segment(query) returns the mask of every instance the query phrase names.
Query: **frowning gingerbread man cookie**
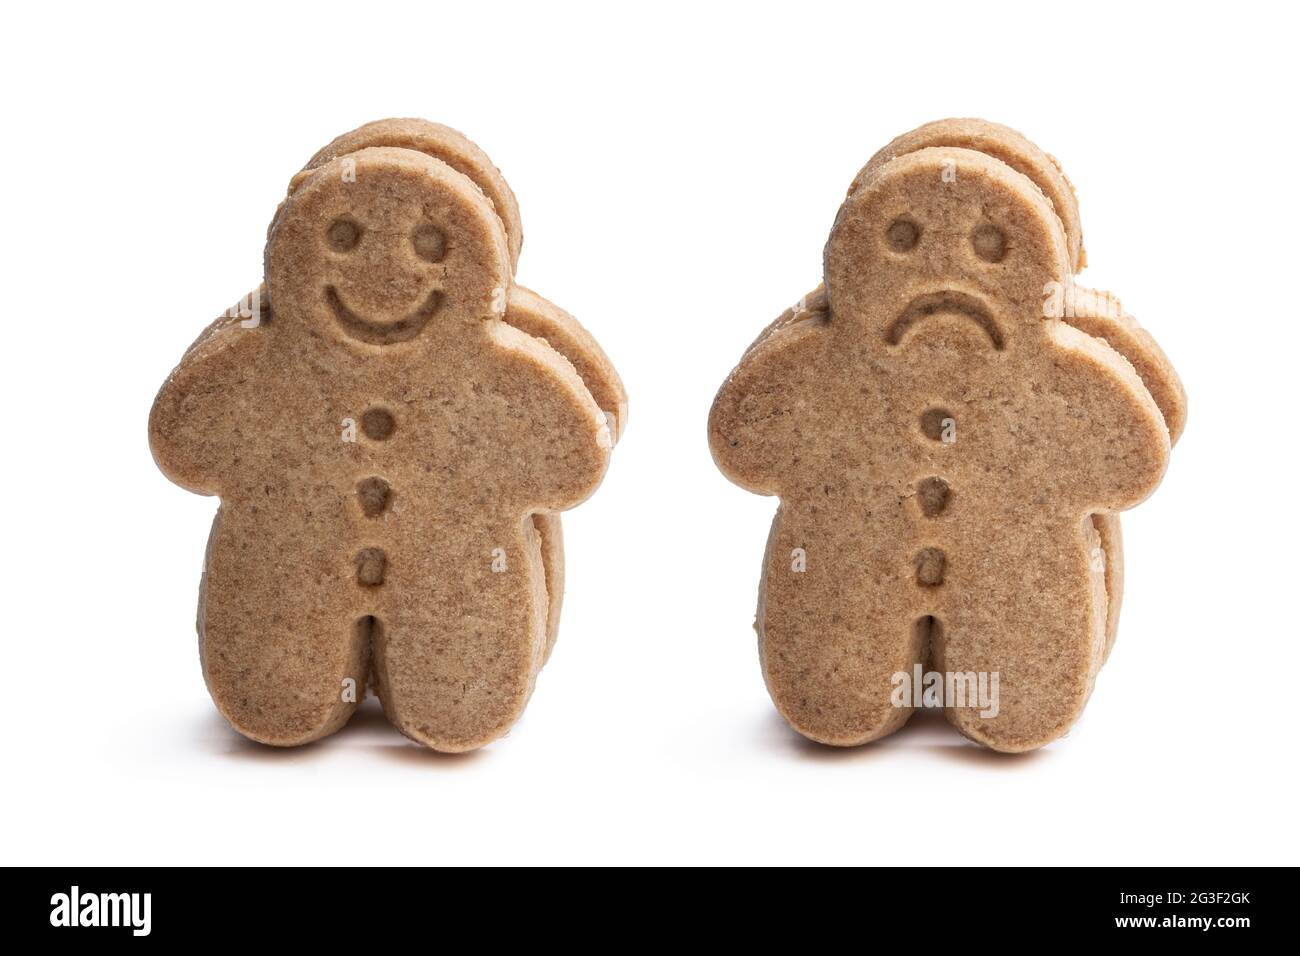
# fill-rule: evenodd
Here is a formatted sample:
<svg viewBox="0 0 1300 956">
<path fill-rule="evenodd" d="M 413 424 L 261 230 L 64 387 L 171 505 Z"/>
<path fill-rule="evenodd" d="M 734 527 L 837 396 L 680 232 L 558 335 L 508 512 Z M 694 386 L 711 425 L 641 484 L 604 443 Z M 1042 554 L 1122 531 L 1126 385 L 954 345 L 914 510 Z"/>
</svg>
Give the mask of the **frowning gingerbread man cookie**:
<svg viewBox="0 0 1300 956">
<path fill-rule="evenodd" d="M 463 752 L 506 733 L 526 704 L 555 632 L 562 576 L 558 514 L 589 497 L 601 480 L 627 408 L 619 378 L 589 334 L 561 310 L 512 282 L 522 236 L 514 197 L 486 156 L 459 133 L 421 120 L 391 120 L 367 125 L 330 143 L 296 177 L 268 232 L 265 283 L 245 310 L 216 321 L 195 343 L 161 389 L 150 418 L 150 446 L 163 473 L 186 489 L 222 497 L 206 555 L 198 622 L 203 672 L 215 703 L 237 731 L 267 744 L 298 745 L 334 732 L 345 723 L 370 684 L 389 718 L 406 735 L 435 749 Z"/>
<path fill-rule="evenodd" d="M 960 732 L 1000 751 L 1032 750 L 1065 733 L 1083 709 L 1105 655 L 1112 604 L 1118 604 L 1118 525 L 1113 515 L 1140 502 L 1158 485 L 1185 413 L 1181 385 L 1156 345 L 1107 296 L 1081 293 L 1071 283 L 1084 258 L 1073 192 L 1053 162 L 1016 133 L 979 121 L 944 121 L 900 137 L 869 163 L 851 187 L 825 249 L 825 284 L 770 326 L 723 385 L 709 417 L 710 445 L 722 472 L 744 488 L 781 497 L 767 550 L 757 623 L 764 676 L 778 709 L 802 734 L 823 742 L 849 746 L 879 738 L 901 727 L 923 695 L 898 693 L 916 675 L 938 675 L 939 701 Z M 993 688 L 993 701 L 961 691 Z"/>
</svg>

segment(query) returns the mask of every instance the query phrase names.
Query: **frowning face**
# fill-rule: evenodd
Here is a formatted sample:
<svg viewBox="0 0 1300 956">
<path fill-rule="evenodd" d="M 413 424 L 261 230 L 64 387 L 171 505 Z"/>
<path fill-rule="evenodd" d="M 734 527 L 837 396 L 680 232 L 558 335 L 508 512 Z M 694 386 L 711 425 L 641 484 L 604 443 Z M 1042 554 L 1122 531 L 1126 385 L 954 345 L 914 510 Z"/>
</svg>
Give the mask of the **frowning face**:
<svg viewBox="0 0 1300 956">
<path fill-rule="evenodd" d="M 847 200 L 837 221 L 827 252 L 827 278 L 836 314 L 857 314 L 862 324 L 885 345 L 901 347 L 938 315 L 972 325 L 989 348 L 1001 351 L 1022 325 L 1040 320 L 1045 283 L 1068 276 L 1063 235 L 1049 205 L 1026 178 L 986 155 L 956 148 L 930 148 L 892 160 Z"/>
<path fill-rule="evenodd" d="M 315 323 L 326 323 L 339 335 L 352 342 L 384 347 L 415 340 L 432 325 L 489 317 L 508 271 L 503 233 L 487 201 L 467 179 L 435 159 L 408 150 L 377 147 L 338 159 L 308 174 L 293 193 L 273 225 L 268 251 L 268 279 L 276 317 L 290 311 Z"/>
</svg>

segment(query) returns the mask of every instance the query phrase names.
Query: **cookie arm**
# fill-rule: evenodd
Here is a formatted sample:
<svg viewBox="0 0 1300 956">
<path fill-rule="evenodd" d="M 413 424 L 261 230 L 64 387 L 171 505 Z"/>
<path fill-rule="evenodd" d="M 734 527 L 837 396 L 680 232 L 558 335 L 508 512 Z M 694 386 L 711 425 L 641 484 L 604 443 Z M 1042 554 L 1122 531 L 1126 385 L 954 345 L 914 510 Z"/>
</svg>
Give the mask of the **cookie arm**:
<svg viewBox="0 0 1300 956">
<path fill-rule="evenodd" d="M 710 449 L 717 466 L 729 480 L 757 494 L 779 494 L 783 480 L 795 470 L 803 437 L 817 431 L 808 419 L 816 413 L 816 393 L 828 319 L 825 312 L 791 312 L 785 313 L 750 347 L 719 390 L 709 414 L 708 431 Z"/>
<path fill-rule="evenodd" d="M 581 503 L 597 489 L 607 469 L 613 440 L 608 420 L 570 361 L 543 341 L 503 322 L 495 322 L 488 332 L 509 368 L 508 379 L 518 391 L 506 398 L 515 414 L 509 423 L 509 433 L 498 436 L 509 456 L 510 473 L 521 483 L 518 500 L 525 513 L 565 511 Z"/>
<path fill-rule="evenodd" d="M 268 316 L 265 308 L 259 308 L 257 317 L 227 314 L 212 322 L 186 352 L 157 394 L 149 416 L 149 445 L 156 463 L 167 479 L 197 494 L 218 494 L 222 464 L 228 460 L 233 439 L 229 419 L 235 413 L 236 396 L 251 353 L 260 346 L 265 334 L 261 324 Z M 266 303 L 265 289 L 244 298 L 243 303 Z"/>
<path fill-rule="evenodd" d="M 594 399 L 609 419 L 612 438 L 616 443 L 627 423 L 627 396 L 622 382 L 613 365 L 593 336 L 570 314 L 529 289 L 517 285 L 512 287 L 504 320 L 507 324 L 542 340 L 571 363 Z"/>
<path fill-rule="evenodd" d="M 1103 341 L 1130 362 L 1161 411 L 1170 435 L 1171 444 L 1176 444 L 1185 426 L 1187 414 L 1187 397 L 1180 378 L 1169 360 L 1151 334 L 1123 310 L 1118 299 L 1108 292 L 1077 288 L 1074 292 L 1065 322 Z"/>
<path fill-rule="evenodd" d="M 1062 396 L 1081 430 L 1064 442 L 1062 452 L 1070 459 L 1063 463 L 1074 498 L 1090 512 L 1115 512 L 1129 509 L 1148 497 L 1160 483 L 1169 461 L 1170 436 L 1161 412 L 1132 365 L 1105 342 L 1062 322 L 1053 322 L 1047 332 L 1063 350 L 1057 365 L 1061 378 Z"/>
<path fill-rule="evenodd" d="M 761 344 L 774 333 L 794 322 L 812 318 L 825 318 L 829 309 L 824 283 L 819 283 L 813 290 L 802 297 L 798 302 L 784 311 L 764 329 L 746 350 L 746 355 Z"/>
</svg>

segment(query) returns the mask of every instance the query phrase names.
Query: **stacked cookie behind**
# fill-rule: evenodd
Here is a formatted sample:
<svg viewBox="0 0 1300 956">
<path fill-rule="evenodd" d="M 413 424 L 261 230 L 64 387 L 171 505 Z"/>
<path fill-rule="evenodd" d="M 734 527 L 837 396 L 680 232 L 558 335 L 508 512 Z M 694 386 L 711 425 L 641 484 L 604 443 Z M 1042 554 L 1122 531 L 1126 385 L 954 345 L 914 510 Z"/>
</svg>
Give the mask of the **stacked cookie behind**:
<svg viewBox="0 0 1300 956">
<path fill-rule="evenodd" d="M 1038 607 L 1014 628 L 972 611 L 1000 575 L 1033 576 L 1009 558 L 949 552 L 983 548 L 961 537 L 981 524 L 1022 526 L 1002 543 L 1008 551 L 1041 532 L 999 507 L 985 474 L 970 472 L 979 449 L 997 447 L 1003 458 L 978 464 L 987 472 L 1036 455 L 1034 444 L 1067 441 L 1068 424 L 1023 395 L 1026 375 L 1043 375 L 1030 389 L 1051 392 L 1054 364 L 1076 359 L 1087 343 L 1065 341 L 1064 324 L 1090 337 L 1103 381 L 1121 382 L 1139 423 L 1144 402 L 1160 417 L 1160 439 L 1131 450 L 1157 468 L 1160 442 L 1176 441 L 1185 420 L 1185 395 L 1174 371 L 1152 338 L 1107 295 L 1077 288 L 1072 280 L 1085 261 L 1075 193 L 1053 159 L 1013 130 L 980 120 L 945 120 L 905 133 L 876 154 L 854 180 L 827 247 L 827 278 L 838 268 L 841 293 L 819 286 L 765 329 L 720 391 L 710 418 L 710 444 L 723 473 L 746 488 L 783 497 L 769 545 L 757 624 L 765 676 L 778 707 L 801 733 L 829 743 L 854 745 L 897 730 L 912 710 L 889 699 L 900 674 L 954 666 L 943 651 L 960 646 L 964 660 L 998 671 L 1017 713 L 973 721 L 968 710 L 946 706 L 948 716 L 965 734 L 1001 750 L 1029 750 L 1064 732 L 1080 711 L 1116 633 L 1123 578 L 1118 510 L 1137 502 L 1096 491 L 1098 507 L 1035 558 L 1045 568 L 1064 547 L 1077 587 L 1045 605 L 1007 591 L 1004 600 Z M 896 556 L 881 557 L 893 539 L 914 542 L 914 576 Z M 1023 423 L 988 417 L 986 404 L 1001 389 L 999 401 L 1027 417 Z M 1105 444 L 1116 422 L 1091 422 L 1103 461 L 1114 457 Z M 844 418 L 888 436 L 882 443 L 844 431 Z M 897 391 L 911 389 L 909 399 L 929 408 L 899 408 Z M 1039 498 L 1066 477 L 1046 473 Z M 838 526 L 826 530 L 820 523 L 842 507 Z M 847 331 L 875 321 L 883 326 L 869 334 Z M 958 620 L 984 633 L 953 633 Z M 974 327 L 984 329 L 972 342 L 960 337 Z M 1041 370 L 1025 356 L 1049 356 Z M 1055 338 L 1024 345 L 1046 330 Z"/>
<path fill-rule="evenodd" d="M 151 447 L 163 472 L 186 488 L 223 497 L 207 555 L 199 613 L 201 658 L 212 698 L 237 730 L 267 744 L 294 745 L 332 733 L 345 723 L 371 684 L 391 721 L 409 737 L 441 750 L 467 750 L 501 736 L 518 717 L 555 639 L 563 587 L 563 549 L 558 514 L 593 492 L 626 416 L 626 398 L 616 372 L 591 336 L 567 313 L 512 281 L 523 236 L 513 193 L 483 152 L 454 130 L 420 120 L 385 120 L 343 135 L 322 149 L 295 178 L 268 231 L 267 281 L 255 297 L 256 314 L 221 318 L 195 343 L 159 394 L 150 421 Z"/>
</svg>

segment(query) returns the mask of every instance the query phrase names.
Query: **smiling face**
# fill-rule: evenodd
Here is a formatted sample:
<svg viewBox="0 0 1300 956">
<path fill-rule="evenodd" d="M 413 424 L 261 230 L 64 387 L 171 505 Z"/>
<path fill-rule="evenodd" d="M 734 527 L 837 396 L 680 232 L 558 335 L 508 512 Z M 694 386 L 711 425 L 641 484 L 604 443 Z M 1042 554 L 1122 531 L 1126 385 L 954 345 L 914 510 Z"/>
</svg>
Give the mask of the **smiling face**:
<svg viewBox="0 0 1300 956">
<path fill-rule="evenodd" d="M 509 261 L 502 225 L 484 196 L 469 179 L 434 158 L 406 149 L 373 147 L 334 160 L 301 176 L 272 226 L 267 253 L 267 277 L 275 320 L 324 326 L 348 342 L 376 346 L 391 346 L 429 337 L 430 329 L 454 329 L 457 324 L 492 318 L 508 287 Z"/>
<path fill-rule="evenodd" d="M 928 148 L 891 160 L 857 188 L 842 206 L 826 250 L 826 277 L 833 315 L 845 325 L 867 332 L 886 346 L 902 346 L 915 331 L 936 317 L 958 318 L 980 329 L 989 348 L 1002 350 L 1025 324 L 1041 321 L 1044 286 L 1051 281 L 1064 281 L 1069 274 L 1064 236 L 1052 208 L 1028 179 L 997 160 L 978 152 L 955 148 Z"/>
</svg>

